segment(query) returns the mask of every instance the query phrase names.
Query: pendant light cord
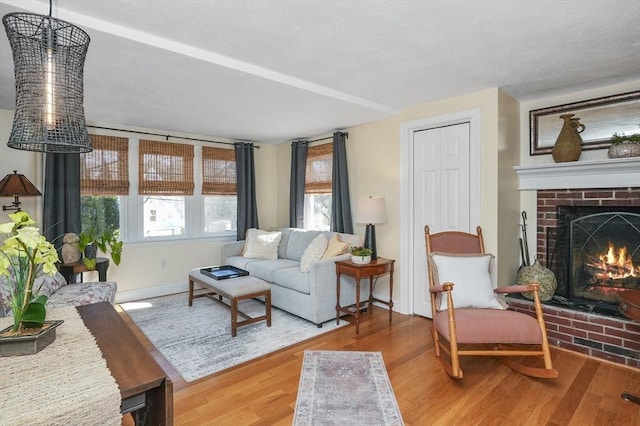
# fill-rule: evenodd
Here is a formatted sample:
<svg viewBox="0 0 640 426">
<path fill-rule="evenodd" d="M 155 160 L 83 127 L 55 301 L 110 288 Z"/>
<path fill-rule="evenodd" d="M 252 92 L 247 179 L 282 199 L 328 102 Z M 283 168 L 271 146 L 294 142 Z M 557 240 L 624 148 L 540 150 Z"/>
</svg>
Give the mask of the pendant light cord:
<svg viewBox="0 0 640 426">
<path fill-rule="evenodd" d="M 49 17 L 52 17 L 52 0 L 49 0 Z"/>
</svg>

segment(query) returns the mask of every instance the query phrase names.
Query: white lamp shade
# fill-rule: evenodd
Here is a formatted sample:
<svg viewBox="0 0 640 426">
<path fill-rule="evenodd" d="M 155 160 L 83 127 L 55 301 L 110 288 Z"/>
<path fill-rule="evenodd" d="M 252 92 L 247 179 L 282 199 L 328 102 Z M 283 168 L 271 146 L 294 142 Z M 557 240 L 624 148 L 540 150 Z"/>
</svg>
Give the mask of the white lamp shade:
<svg viewBox="0 0 640 426">
<path fill-rule="evenodd" d="M 355 219 L 356 223 L 365 224 L 379 224 L 386 223 L 387 217 L 385 202 L 385 197 L 360 197 L 357 201 Z"/>
</svg>

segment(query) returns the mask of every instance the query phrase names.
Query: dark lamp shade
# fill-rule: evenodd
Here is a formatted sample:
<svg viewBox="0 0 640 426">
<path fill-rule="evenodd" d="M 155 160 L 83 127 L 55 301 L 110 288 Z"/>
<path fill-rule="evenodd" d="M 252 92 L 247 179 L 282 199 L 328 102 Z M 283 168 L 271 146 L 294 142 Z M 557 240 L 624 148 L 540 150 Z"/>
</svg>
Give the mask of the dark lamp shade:
<svg viewBox="0 0 640 426">
<path fill-rule="evenodd" d="M 4 16 L 2 20 L 12 49 L 15 72 L 16 103 L 13 125 L 8 143 L 9 147 L 22 150 L 55 153 L 79 153 L 92 151 L 92 147 L 86 126 L 83 103 L 83 67 L 90 39 L 87 33 L 73 24 L 47 16 L 29 13 L 11 13 Z"/>
<path fill-rule="evenodd" d="M 14 173 L 6 175 L 0 182 L 0 196 L 4 197 L 23 196 L 38 196 L 42 195 L 41 193 L 25 176 L 14 171 Z"/>
</svg>

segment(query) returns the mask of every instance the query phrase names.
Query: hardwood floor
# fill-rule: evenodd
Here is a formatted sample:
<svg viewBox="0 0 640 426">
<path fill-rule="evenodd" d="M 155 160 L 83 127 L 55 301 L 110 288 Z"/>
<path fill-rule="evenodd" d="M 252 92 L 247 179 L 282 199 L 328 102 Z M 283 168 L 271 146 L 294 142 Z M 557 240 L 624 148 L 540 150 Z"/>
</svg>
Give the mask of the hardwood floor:
<svg viewBox="0 0 640 426">
<path fill-rule="evenodd" d="M 422 317 L 394 314 L 392 326 L 382 308 L 374 308 L 373 316 L 365 315 L 360 325 L 360 334 L 356 337 L 354 325 L 348 326 L 214 375 L 186 384 L 136 327 L 132 327 L 174 382 L 174 425 L 288 425 L 292 423 L 304 349 L 326 350 L 381 351 L 404 420 L 407 425 L 618 425 L 640 425 L 640 405 L 621 399 L 622 391 L 640 395 L 640 371 L 568 351 L 552 348 L 553 363 L 560 373 L 558 380 L 531 379 L 514 372 L 494 358 L 464 358 L 462 365 L 465 376 L 460 380 L 453 380 L 447 376 L 435 355 L 429 331 L 431 321 Z M 122 424 L 134 424 L 128 417 Z M 128 324 L 133 324 L 126 315 L 122 314 Z"/>
</svg>

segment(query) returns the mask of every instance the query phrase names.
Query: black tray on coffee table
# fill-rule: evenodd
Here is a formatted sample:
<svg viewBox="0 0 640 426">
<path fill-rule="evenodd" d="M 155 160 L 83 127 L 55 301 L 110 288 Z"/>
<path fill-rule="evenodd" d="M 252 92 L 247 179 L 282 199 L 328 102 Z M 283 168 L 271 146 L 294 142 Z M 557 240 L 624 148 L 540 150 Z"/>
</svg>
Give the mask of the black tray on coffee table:
<svg viewBox="0 0 640 426">
<path fill-rule="evenodd" d="M 210 277 L 217 280 L 222 280 L 231 278 L 235 278 L 249 275 L 249 272 L 245 270 L 229 265 L 222 265 L 220 266 L 214 266 L 200 269 L 201 273 Z"/>
</svg>

